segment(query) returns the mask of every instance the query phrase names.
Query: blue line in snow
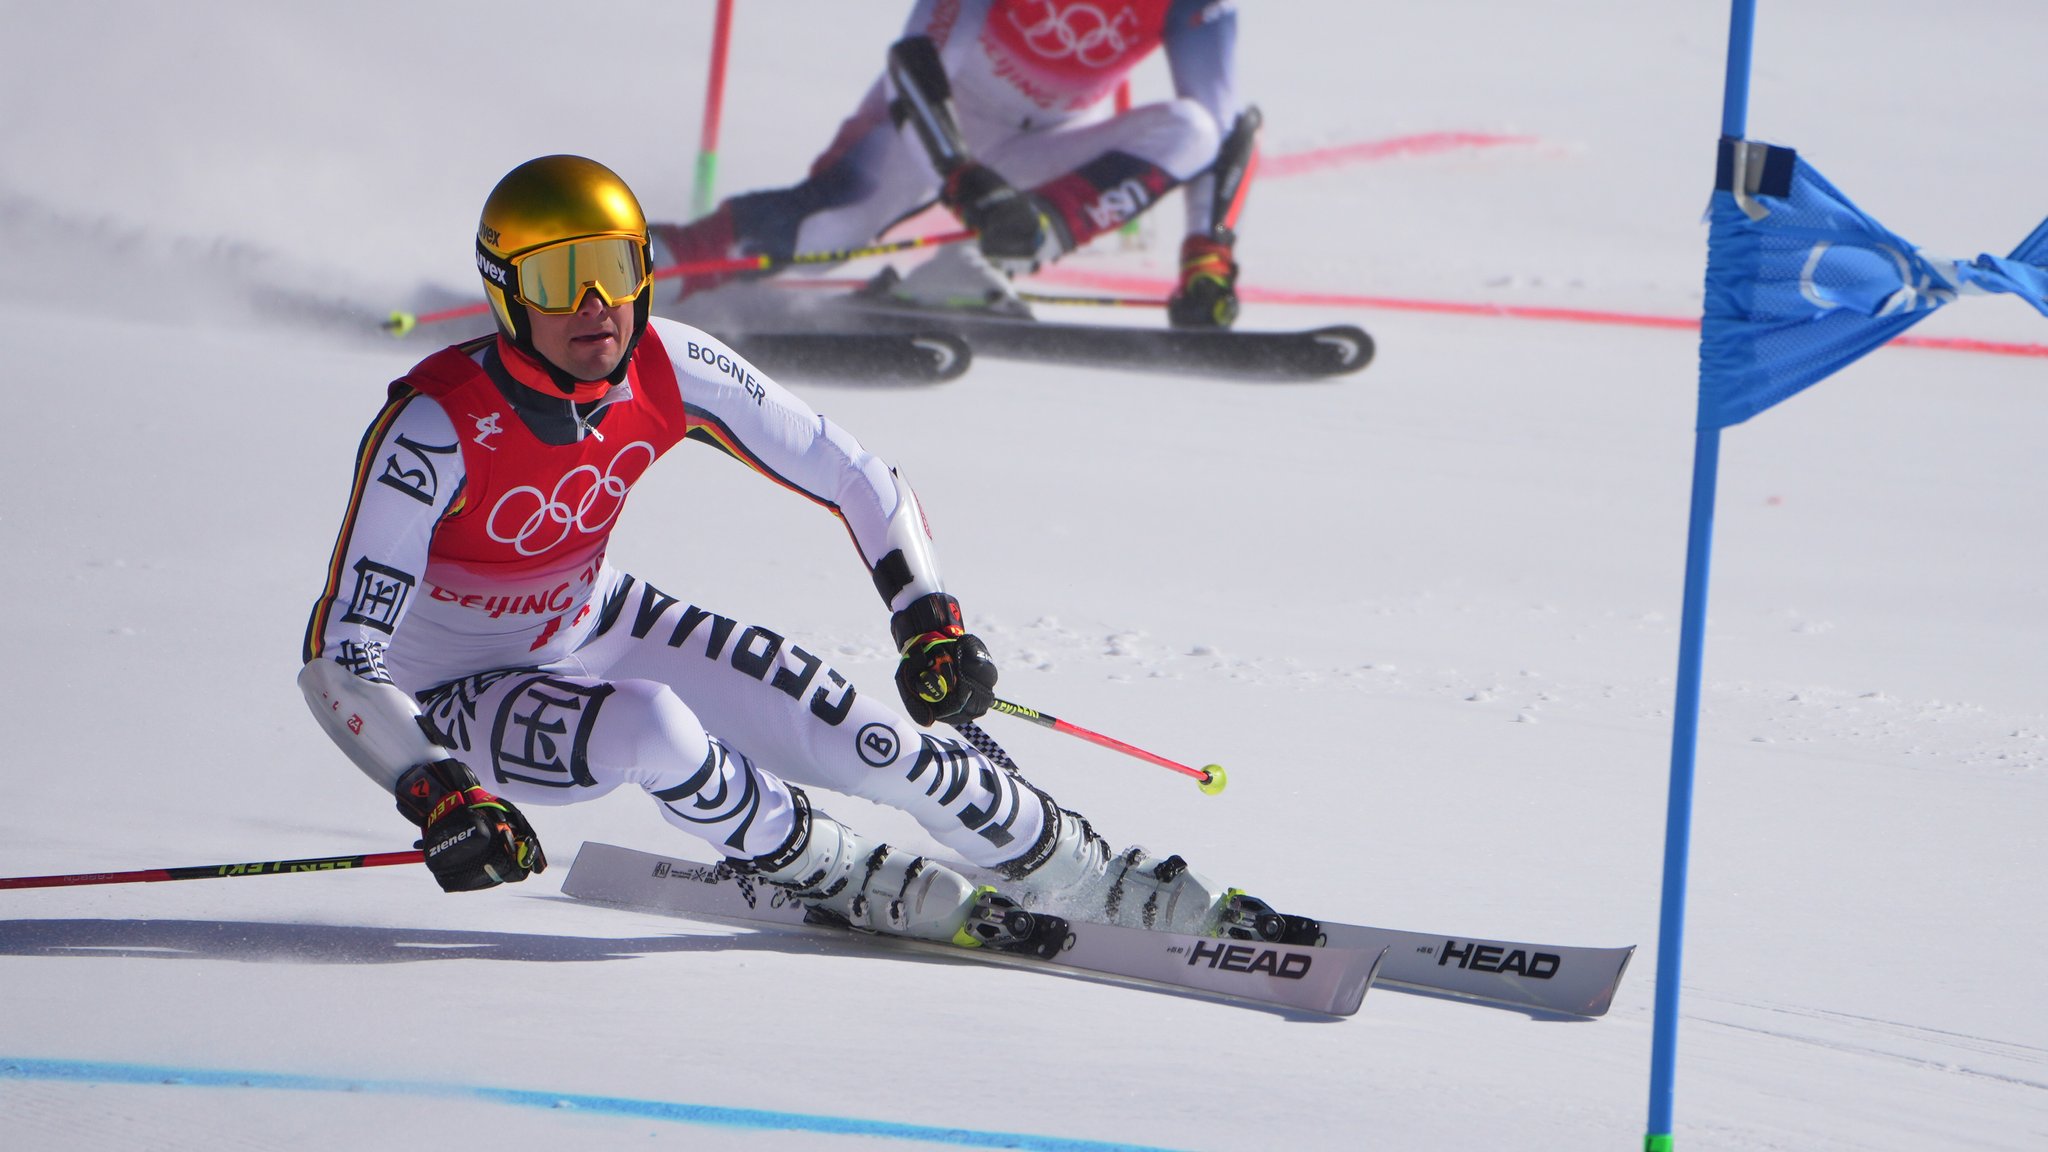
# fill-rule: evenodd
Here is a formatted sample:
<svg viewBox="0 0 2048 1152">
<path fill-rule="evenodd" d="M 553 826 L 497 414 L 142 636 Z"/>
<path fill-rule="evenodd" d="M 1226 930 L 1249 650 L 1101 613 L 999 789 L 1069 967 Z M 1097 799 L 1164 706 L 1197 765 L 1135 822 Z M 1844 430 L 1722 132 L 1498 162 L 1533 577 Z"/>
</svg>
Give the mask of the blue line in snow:
<svg viewBox="0 0 2048 1152">
<path fill-rule="evenodd" d="M 727 1128 L 810 1132 L 841 1136 L 880 1137 L 959 1147 L 1021 1149 L 1036 1152 L 1169 1152 L 1155 1147 L 1027 1134 L 992 1132 L 821 1115 L 624 1098 L 426 1082 L 378 1080 L 102 1062 L 0 1057 L 0 1080 L 29 1080 L 211 1088 L 231 1088 L 470 1099 L 499 1104 Z"/>
</svg>

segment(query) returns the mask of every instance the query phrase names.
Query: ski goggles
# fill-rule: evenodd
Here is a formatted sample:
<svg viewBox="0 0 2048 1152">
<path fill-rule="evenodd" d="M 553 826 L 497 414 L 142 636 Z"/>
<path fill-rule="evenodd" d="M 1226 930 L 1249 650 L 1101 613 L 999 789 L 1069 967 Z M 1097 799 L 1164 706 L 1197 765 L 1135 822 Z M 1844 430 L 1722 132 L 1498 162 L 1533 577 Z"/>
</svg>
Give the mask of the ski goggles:
<svg viewBox="0 0 2048 1152">
<path fill-rule="evenodd" d="M 558 315 L 574 313 L 587 293 L 595 289 L 608 308 L 638 296 L 652 279 L 641 241 L 636 237 L 604 236 L 562 242 L 525 252 L 504 260 L 492 254 L 479 242 L 476 257 L 480 273 L 508 295 L 539 312 Z"/>
</svg>

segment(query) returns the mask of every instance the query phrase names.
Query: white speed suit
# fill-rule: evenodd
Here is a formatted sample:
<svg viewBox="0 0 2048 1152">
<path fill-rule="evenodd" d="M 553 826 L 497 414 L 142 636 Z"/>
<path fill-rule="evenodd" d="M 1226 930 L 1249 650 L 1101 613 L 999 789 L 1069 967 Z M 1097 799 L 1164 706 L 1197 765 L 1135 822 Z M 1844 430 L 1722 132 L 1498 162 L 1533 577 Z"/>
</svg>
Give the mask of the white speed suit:
<svg viewBox="0 0 2048 1152">
<path fill-rule="evenodd" d="M 401 381 L 361 444 L 347 512 L 306 636 L 301 687 L 328 734 L 387 791 L 409 766 L 453 753 L 491 790 L 523 806 L 579 803 L 631 782 L 654 796 L 664 817 L 734 859 L 758 859 L 785 847 L 795 834 L 797 805 L 787 781 L 848 793 L 908 811 L 947 849 L 975 865 L 999 866 L 1032 851 L 1047 827 L 1048 799 L 965 744 L 920 730 L 889 700 L 862 691 L 796 638 L 696 603 L 608 566 L 604 548 L 631 486 L 661 452 L 687 438 L 711 444 L 841 516 L 892 611 L 940 588 L 925 526 L 910 490 L 882 461 L 714 338 L 688 326 L 655 317 L 634 347 L 624 381 L 566 396 L 501 336 L 438 352 Z"/>
</svg>

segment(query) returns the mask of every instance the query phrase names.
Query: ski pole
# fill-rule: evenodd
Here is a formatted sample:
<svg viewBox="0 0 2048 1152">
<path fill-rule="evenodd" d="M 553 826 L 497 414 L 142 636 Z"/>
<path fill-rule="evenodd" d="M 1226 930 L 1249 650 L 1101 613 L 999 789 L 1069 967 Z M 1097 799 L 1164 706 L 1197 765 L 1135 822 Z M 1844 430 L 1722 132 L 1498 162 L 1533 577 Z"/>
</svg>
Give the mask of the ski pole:
<svg viewBox="0 0 2048 1152">
<path fill-rule="evenodd" d="M 970 230 L 956 230 L 852 248 L 800 253 L 781 259 L 766 255 L 738 257 L 681 264 L 658 269 L 653 274 L 656 279 L 706 272 L 760 270 L 764 271 L 804 265 L 836 263 L 923 247 L 935 247 L 974 238 L 977 234 Z"/>
<path fill-rule="evenodd" d="M 1166 297 L 1135 297 L 1056 294 L 1020 291 L 1017 297 L 1027 303 L 1072 306 L 1165 308 L 1169 302 Z"/>
<path fill-rule="evenodd" d="M 1165 296 L 1123 296 L 1049 293 L 1021 290 L 1016 293 L 1017 299 L 1031 304 L 1123 308 L 1165 308 L 1170 301 Z M 775 282 L 774 287 L 790 290 L 840 290 L 857 289 L 870 282 L 867 278 L 821 278 Z"/>
<path fill-rule="evenodd" d="M 1197 769 L 1079 726 L 1047 714 L 998 698 L 992 704 L 993 710 L 1029 721 L 1051 729 L 1084 739 L 1196 779 L 1202 792 L 1213 795 L 1221 792 L 1228 781 L 1222 765 L 1213 764 Z"/>
<path fill-rule="evenodd" d="M 118 872 L 0 878 L 0 889 L 153 882 L 340 870 L 417 863 L 423 860 L 423 851 L 414 850 L 302 859 L 153 869 Z"/>
<path fill-rule="evenodd" d="M 967 229 L 848 249 L 800 253 L 781 259 L 766 255 L 689 262 L 656 269 L 652 275 L 657 280 L 683 276 L 736 271 L 769 271 L 805 265 L 836 263 L 923 247 L 935 247 L 973 238 L 976 234 Z M 477 303 L 425 313 L 394 311 L 381 325 L 395 336 L 404 336 L 417 326 L 483 314 L 490 308 L 486 302 Z"/>
</svg>

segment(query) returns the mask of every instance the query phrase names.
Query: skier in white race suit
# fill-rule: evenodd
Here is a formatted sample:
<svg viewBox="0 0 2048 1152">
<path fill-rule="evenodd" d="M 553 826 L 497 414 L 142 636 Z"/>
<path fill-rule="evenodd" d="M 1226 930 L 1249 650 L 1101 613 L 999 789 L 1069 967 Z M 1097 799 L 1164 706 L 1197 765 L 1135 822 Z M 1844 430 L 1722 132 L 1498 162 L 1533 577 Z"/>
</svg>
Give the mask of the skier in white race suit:
<svg viewBox="0 0 2048 1152">
<path fill-rule="evenodd" d="M 1238 935 L 1246 898 L 1209 883 L 1178 859 L 1112 852 L 1084 820 L 970 745 L 924 729 L 935 721 L 968 722 L 991 706 L 997 668 L 942 586 L 927 527 L 912 490 L 889 466 L 710 335 L 648 313 L 653 289 L 646 223 L 632 191 L 607 167 L 577 156 L 548 156 L 518 166 L 493 189 L 482 213 L 475 250 L 499 332 L 431 355 L 396 383 L 361 443 L 346 513 L 305 638 L 300 687 L 324 730 L 420 830 L 428 867 L 447 891 L 518 881 L 547 866 L 538 836 L 519 808 L 578 803 L 631 783 L 650 795 L 667 822 L 708 842 L 732 864 L 861 929 L 1003 947 L 1014 899 L 1070 917 Z M 794 637 L 698 605 L 608 565 L 606 542 L 632 486 L 663 451 L 686 439 L 707 443 L 841 517 L 891 614 L 903 710 L 857 687 Z M 904 809 L 950 852 L 1001 877 L 1001 894 L 942 864 L 868 840 L 811 806 L 805 788 L 830 789 Z"/>
<path fill-rule="evenodd" d="M 869 244 L 891 226 L 938 200 L 980 235 L 977 249 L 955 244 L 915 270 L 894 293 L 916 303 L 983 306 L 1026 313 L 1003 275 L 1031 271 L 1148 210 L 1176 187 L 1184 188 L 1186 219 L 1179 283 L 1169 302 L 1169 319 L 1180 327 L 1227 327 L 1237 317 L 1235 229 L 1247 184 L 1259 114 L 1242 106 L 1235 88 L 1236 5 L 1225 0 L 918 0 L 880 76 L 799 185 L 732 197 L 706 218 L 684 226 L 656 224 L 654 234 L 665 263 L 841 251 Z M 1130 72 L 1156 49 L 1165 53 L 1175 97 L 1114 113 L 1112 96 Z M 730 272 L 684 278 L 684 295 L 731 280 Z"/>
</svg>

